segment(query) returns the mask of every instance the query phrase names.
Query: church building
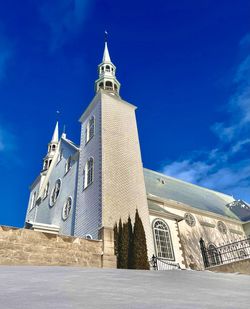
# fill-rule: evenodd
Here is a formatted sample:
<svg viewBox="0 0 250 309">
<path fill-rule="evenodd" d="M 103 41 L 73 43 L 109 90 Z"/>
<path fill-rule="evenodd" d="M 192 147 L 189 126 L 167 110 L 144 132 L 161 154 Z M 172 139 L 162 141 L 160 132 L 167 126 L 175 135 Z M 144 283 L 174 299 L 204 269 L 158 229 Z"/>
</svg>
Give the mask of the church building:
<svg viewBox="0 0 250 309">
<path fill-rule="evenodd" d="M 106 230 L 112 232 L 114 225 L 121 219 L 125 223 L 129 215 L 133 221 L 137 209 L 142 220 L 145 232 L 149 259 L 153 255 L 169 262 L 179 264 L 181 268 L 203 269 L 203 261 L 200 248 L 200 239 L 202 238 L 206 247 L 214 250 L 221 245 L 243 239 L 250 235 L 250 206 L 242 200 L 236 200 L 231 196 L 176 179 L 143 167 L 135 114 L 136 106 L 124 100 L 120 95 L 120 84 L 116 77 L 116 66 L 112 63 L 108 49 L 106 41 L 102 61 L 98 66 L 98 78 L 95 82 L 95 96 L 79 119 L 81 125 L 80 144 L 76 144 L 67 138 L 65 132 L 60 136 L 57 122 L 52 137 L 48 145 L 47 153 L 43 160 L 43 166 L 41 172 L 30 187 L 30 195 L 25 222 L 25 227 L 34 230 L 63 235 L 68 235 L 93 239 L 99 239 Z"/>
</svg>

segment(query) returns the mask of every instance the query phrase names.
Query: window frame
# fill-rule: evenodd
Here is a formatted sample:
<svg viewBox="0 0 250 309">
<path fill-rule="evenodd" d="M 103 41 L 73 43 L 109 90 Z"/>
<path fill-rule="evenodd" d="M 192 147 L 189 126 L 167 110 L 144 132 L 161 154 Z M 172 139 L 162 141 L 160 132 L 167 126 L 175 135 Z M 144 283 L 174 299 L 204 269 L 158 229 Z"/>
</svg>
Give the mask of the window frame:
<svg viewBox="0 0 250 309">
<path fill-rule="evenodd" d="M 83 172 L 83 190 L 84 190 L 90 186 L 94 181 L 94 158 L 92 157 L 90 157 L 85 164 L 85 166 Z M 89 172 L 92 171 L 91 181 L 89 183 L 88 179 L 89 181 Z M 90 170 L 89 166 L 89 162 L 92 161 L 92 166 Z"/>
<path fill-rule="evenodd" d="M 88 120 L 87 125 L 86 123 L 85 134 L 85 144 L 86 146 L 95 135 L 95 117 L 93 114 Z M 93 122 L 91 125 L 91 121 L 93 120 Z M 93 132 L 92 133 L 92 134 L 89 133 Z"/>
<path fill-rule="evenodd" d="M 184 220 L 186 224 L 190 227 L 194 227 L 196 224 L 196 220 L 195 216 L 191 213 L 186 212 L 184 215 Z M 192 221 L 192 222 L 189 220 L 190 218 Z"/>
<path fill-rule="evenodd" d="M 228 231 L 227 225 L 222 221 L 218 221 L 217 224 L 217 228 L 220 233 L 224 235 L 226 235 Z"/>
<path fill-rule="evenodd" d="M 68 196 L 63 206 L 62 211 L 62 217 L 63 221 L 66 221 L 69 217 L 70 213 L 72 210 L 73 201 L 72 196 Z M 68 201 L 69 199 L 71 202 L 70 209 L 67 216 L 64 216 L 65 209 Z"/>
<path fill-rule="evenodd" d="M 72 164 L 72 156 L 70 155 L 67 159 L 65 163 L 65 175 L 71 170 Z"/>
<path fill-rule="evenodd" d="M 36 203 L 36 199 L 37 193 L 35 190 L 32 194 L 30 204 L 30 212 L 34 207 L 35 209 Z"/>
<path fill-rule="evenodd" d="M 52 190 L 51 190 L 49 202 L 49 206 L 52 208 L 56 203 L 60 194 L 62 186 L 62 181 L 59 177 L 55 182 L 55 183 Z M 59 182 L 60 184 L 59 191 L 57 196 L 55 200 L 56 201 L 52 201 L 52 197 L 54 193 L 55 187 L 56 189 L 56 183 Z"/>
<path fill-rule="evenodd" d="M 49 187 L 50 185 L 48 181 L 44 189 L 43 194 L 43 198 L 42 199 L 44 200 L 48 197 L 49 193 Z"/>
<path fill-rule="evenodd" d="M 156 256 L 162 259 L 168 260 L 171 261 L 175 261 L 175 255 L 173 245 L 170 228 L 169 227 L 167 223 L 167 222 L 160 218 L 156 218 L 152 223 L 152 227 L 153 231 L 154 241 Z M 167 245 L 166 247 L 167 251 L 169 246 L 171 250 L 170 254 L 171 252 L 172 257 L 164 257 L 161 253 L 165 251 L 159 251 L 158 248 L 158 241 L 159 241 L 156 236 L 155 230 L 157 229 L 154 225 L 158 222 L 156 221 L 160 221 L 167 229 L 161 231 L 167 231 L 168 233 L 169 243 L 167 243 L 166 239 L 165 242 Z M 160 249 L 161 249 L 161 244 L 159 245 Z M 168 253 L 170 252 L 166 251 L 164 252 L 168 252 Z M 171 255 L 169 254 L 168 254 L 169 256 Z M 158 230 L 160 230 L 159 228 Z M 166 234 L 165 237 L 166 238 Z"/>
</svg>

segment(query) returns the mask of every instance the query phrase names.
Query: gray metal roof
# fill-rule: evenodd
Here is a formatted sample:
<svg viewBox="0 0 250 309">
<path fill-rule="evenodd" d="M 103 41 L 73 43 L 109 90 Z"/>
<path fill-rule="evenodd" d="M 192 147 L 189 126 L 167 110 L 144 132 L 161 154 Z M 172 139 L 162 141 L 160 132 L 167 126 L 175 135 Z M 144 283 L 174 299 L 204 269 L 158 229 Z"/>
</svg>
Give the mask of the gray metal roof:
<svg viewBox="0 0 250 309">
<path fill-rule="evenodd" d="M 159 213 L 162 213 L 164 215 L 173 217 L 177 220 L 179 221 L 183 220 L 183 217 L 180 216 L 170 212 L 165 209 L 159 205 L 158 205 L 155 203 L 149 200 L 148 201 L 148 206 L 149 210 L 155 211 Z"/>
<path fill-rule="evenodd" d="M 234 200 L 234 198 L 228 195 L 221 193 L 208 189 L 174 178 L 165 175 L 148 169 L 144 169 L 144 174 L 146 189 L 147 193 L 157 196 L 164 199 L 168 199 L 183 203 L 187 205 L 198 209 L 215 213 L 221 215 L 229 217 L 233 219 L 241 219 L 229 209 L 226 205 Z"/>
</svg>

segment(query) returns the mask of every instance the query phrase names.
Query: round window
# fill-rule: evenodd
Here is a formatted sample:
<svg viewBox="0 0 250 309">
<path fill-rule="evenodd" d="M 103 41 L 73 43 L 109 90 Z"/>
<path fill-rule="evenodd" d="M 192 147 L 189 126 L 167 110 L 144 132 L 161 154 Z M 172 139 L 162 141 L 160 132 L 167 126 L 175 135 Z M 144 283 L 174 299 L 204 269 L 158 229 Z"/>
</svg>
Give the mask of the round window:
<svg viewBox="0 0 250 309">
<path fill-rule="evenodd" d="M 195 217 L 190 213 L 185 213 L 184 218 L 185 221 L 187 225 L 189 225 L 191 227 L 195 226 L 196 222 Z"/>
<path fill-rule="evenodd" d="M 51 190 L 50 201 L 50 205 L 51 207 L 54 206 L 55 203 L 57 199 L 60 192 L 61 185 L 61 181 L 59 178 L 56 182 L 54 187 L 52 191 Z"/>
<path fill-rule="evenodd" d="M 227 232 L 227 228 L 225 224 L 226 223 L 221 222 L 223 221 L 218 221 L 217 226 L 218 229 L 221 233 L 226 234 Z"/>
<path fill-rule="evenodd" d="M 68 198 L 64 205 L 62 212 L 62 216 L 63 220 L 66 220 L 69 216 L 72 206 L 72 199 L 73 198 L 69 197 Z"/>
</svg>

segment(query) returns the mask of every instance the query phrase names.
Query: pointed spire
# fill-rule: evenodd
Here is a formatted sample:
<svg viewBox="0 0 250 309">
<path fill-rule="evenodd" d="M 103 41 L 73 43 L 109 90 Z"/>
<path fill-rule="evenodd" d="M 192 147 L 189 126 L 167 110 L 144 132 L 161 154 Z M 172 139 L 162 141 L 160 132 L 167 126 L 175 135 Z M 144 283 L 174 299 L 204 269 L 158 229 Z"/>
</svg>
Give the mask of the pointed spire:
<svg viewBox="0 0 250 309">
<path fill-rule="evenodd" d="M 58 139 L 59 133 L 58 126 L 58 122 L 57 120 L 53 135 L 51 141 L 51 143 L 58 143 L 58 141 L 59 137 Z"/>
<path fill-rule="evenodd" d="M 102 62 L 105 63 L 109 62 L 110 63 L 111 61 L 108 49 L 107 42 L 108 41 L 105 41 L 105 45 L 104 50 Z"/>
<path fill-rule="evenodd" d="M 114 64 L 111 61 L 108 49 L 107 40 L 107 31 L 105 31 L 105 43 L 103 56 L 102 61 L 98 66 L 98 69 L 99 77 L 95 82 L 95 89 L 96 93 L 101 89 L 105 90 L 111 94 L 119 96 L 120 84 L 116 77 L 116 68 Z"/>
</svg>

